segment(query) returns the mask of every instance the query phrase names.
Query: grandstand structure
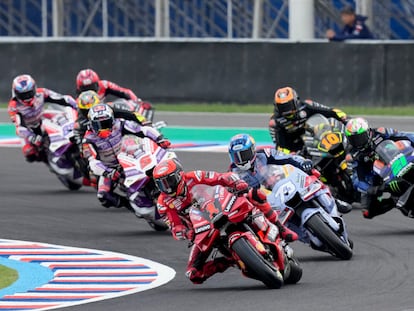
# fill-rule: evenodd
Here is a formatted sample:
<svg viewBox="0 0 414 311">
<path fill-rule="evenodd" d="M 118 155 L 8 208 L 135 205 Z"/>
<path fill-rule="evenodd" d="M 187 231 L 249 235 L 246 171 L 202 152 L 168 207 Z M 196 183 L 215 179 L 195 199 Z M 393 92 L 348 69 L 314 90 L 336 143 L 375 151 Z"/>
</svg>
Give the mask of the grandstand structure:
<svg viewBox="0 0 414 311">
<path fill-rule="evenodd" d="M 289 7 L 292 0 L 0 0 L 0 36 L 57 37 L 137 37 L 160 38 L 199 38 L 262 39 L 289 39 Z M 314 24 L 313 38 L 323 38 L 327 28 L 340 29 L 340 10 L 344 5 L 353 4 L 358 12 L 369 17 L 368 24 L 377 39 L 414 39 L 414 0 L 300 0 L 312 4 Z"/>
</svg>

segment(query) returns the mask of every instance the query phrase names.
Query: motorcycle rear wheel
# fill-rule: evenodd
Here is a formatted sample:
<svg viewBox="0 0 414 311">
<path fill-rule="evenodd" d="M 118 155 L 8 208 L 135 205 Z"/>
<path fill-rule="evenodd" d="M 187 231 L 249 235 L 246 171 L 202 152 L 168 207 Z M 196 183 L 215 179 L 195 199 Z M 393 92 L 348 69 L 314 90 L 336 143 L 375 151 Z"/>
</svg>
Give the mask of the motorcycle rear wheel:
<svg viewBox="0 0 414 311">
<path fill-rule="evenodd" d="M 147 220 L 147 221 L 151 228 L 152 228 L 156 231 L 166 231 L 169 227 L 165 223 L 163 224 L 159 222 L 158 223 L 150 220 Z"/>
<path fill-rule="evenodd" d="M 309 229 L 334 255 L 340 259 L 344 260 L 348 260 L 352 258 L 353 254 L 352 248 L 339 238 L 336 234 L 321 218 L 320 214 L 316 214 L 309 218 L 305 225 L 309 228 Z"/>
<path fill-rule="evenodd" d="M 290 272 L 288 277 L 284 280 L 285 284 L 295 284 L 299 282 L 302 276 L 303 269 L 302 268 L 298 262 L 297 263 L 296 259 L 289 259 Z"/>
<path fill-rule="evenodd" d="M 237 254 L 248 270 L 248 274 L 253 276 L 264 283 L 268 288 L 278 289 L 282 286 L 284 282 L 281 273 L 270 265 L 256 250 L 248 241 L 243 238 L 241 238 L 233 243 L 232 248 Z"/>
</svg>

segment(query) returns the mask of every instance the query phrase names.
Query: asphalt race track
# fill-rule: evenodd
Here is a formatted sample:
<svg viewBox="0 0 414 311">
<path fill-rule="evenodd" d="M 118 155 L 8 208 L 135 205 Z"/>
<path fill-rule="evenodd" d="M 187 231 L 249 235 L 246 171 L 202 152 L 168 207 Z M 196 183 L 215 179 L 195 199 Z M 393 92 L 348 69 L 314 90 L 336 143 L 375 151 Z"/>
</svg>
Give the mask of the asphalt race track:
<svg viewBox="0 0 414 311">
<path fill-rule="evenodd" d="M 68 308 L 66 310 L 80 310 L 95 311 L 110 310 L 135 311 L 194 310 L 198 311 L 217 310 L 296 310 L 341 311 L 388 310 L 393 311 L 414 310 L 413 290 L 414 286 L 414 221 L 405 217 L 397 210 L 371 220 L 363 219 L 360 211 L 356 210 L 345 216 L 351 237 L 355 244 L 353 260 L 345 262 L 337 260 L 327 254 L 317 252 L 298 242 L 292 245 L 303 265 L 304 273 L 299 284 L 286 286 L 279 290 L 267 290 L 261 283 L 242 277 L 238 270 L 233 269 L 213 277 L 204 284 L 196 286 L 190 283 L 184 275 L 188 250 L 185 242 L 174 241 L 169 234 L 155 232 L 143 221 L 123 209 L 106 209 L 101 207 L 91 189 L 82 189 L 76 192 L 67 191 L 43 164 L 27 164 L 18 148 L 0 148 L 1 164 L 0 205 L 1 209 L 0 226 L 1 238 L 32 241 L 113 251 L 151 259 L 174 268 L 177 272 L 177 277 L 165 286 L 144 292 L 104 301 Z M 157 118 L 165 120 L 171 125 L 242 126 L 246 116 L 234 115 L 231 119 L 227 116 L 219 117 L 220 121 L 210 115 L 195 115 L 159 113 Z M 228 161 L 227 155 L 218 153 L 196 153 L 184 152 L 178 154 L 186 169 L 205 169 L 226 170 Z M 384 125 L 414 131 L 413 118 L 379 118 L 371 120 L 375 126 Z M 267 116 L 248 117 L 248 126 L 266 126 Z"/>
</svg>

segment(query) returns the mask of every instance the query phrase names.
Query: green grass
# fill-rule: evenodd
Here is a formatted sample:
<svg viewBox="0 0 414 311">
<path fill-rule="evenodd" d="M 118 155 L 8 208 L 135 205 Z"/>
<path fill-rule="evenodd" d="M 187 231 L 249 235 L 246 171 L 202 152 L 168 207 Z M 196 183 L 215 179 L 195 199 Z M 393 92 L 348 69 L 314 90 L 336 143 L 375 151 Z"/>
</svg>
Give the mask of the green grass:
<svg viewBox="0 0 414 311">
<path fill-rule="evenodd" d="M 0 265 L 0 289 L 6 288 L 7 287 L 14 283 L 18 278 L 18 273 L 16 270 L 12 269 L 9 268 L 3 265 Z"/>
<path fill-rule="evenodd" d="M 153 103 L 158 111 L 189 112 L 202 112 L 243 113 L 272 113 L 273 106 L 271 103 L 267 104 L 248 104 L 250 105 L 219 103 L 179 103 L 181 104 L 172 103 L 168 104 L 164 103 Z M 408 106 L 388 107 L 379 107 L 357 106 L 336 107 L 343 110 L 348 114 L 352 116 L 355 115 L 379 115 L 402 116 L 414 116 L 414 105 L 406 105 Z M 8 104 L 0 104 L 0 108 L 6 108 Z"/>
</svg>

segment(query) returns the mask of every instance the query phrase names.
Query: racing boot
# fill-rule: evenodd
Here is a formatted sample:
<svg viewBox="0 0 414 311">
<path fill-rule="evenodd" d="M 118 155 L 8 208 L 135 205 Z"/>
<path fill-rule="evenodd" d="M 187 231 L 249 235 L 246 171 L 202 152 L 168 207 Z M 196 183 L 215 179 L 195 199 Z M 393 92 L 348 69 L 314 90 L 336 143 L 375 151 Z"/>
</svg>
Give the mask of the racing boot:
<svg viewBox="0 0 414 311">
<path fill-rule="evenodd" d="M 206 262 L 202 268 L 202 269 L 198 270 L 194 267 L 189 268 L 186 273 L 186 276 L 195 284 L 202 284 L 206 280 L 213 275 L 217 273 L 221 273 L 225 271 L 230 267 L 234 265 L 235 263 L 233 259 L 222 257 L 218 257 L 213 260 Z"/>
<path fill-rule="evenodd" d="M 278 219 L 278 214 L 272 209 L 270 205 L 266 200 L 266 194 L 259 189 L 253 189 L 249 191 L 247 198 L 249 199 L 249 201 L 256 205 L 264 214 L 267 219 L 272 223 L 273 223 L 278 227 L 281 238 L 288 242 L 292 242 L 298 239 L 298 235 L 293 231 L 284 226 Z"/>
<path fill-rule="evenodd" d="M 392 199 L 388 199 L 390 200 L 384 200 L 379 204 L 372 205 L 367 208 L 364 208 L 362 211 L 363 217 L 367 219 L 371 219 L 375 217 L 376 216 L 381 215 L 389 211 L 394 207 Z"/>
<path fill-rule="evenodd" d="M 37 150 L 36 147 L 31 144 L 25 144 L 22 149 L 22 151 L 26 159 L 26 161 L 31 162 L 39 161 L 39 155 Z"/>
<path fill-rule="evenodd" d="M 338 211 L 342 214 L 344 214 L 349 213 L 352 209 L 352 205 L 344 201 L 337 199 L 335 199 L 335 200 L 337 207 Z"/>
<path fill-rule="evenodd" d="M 111 193 L 102 191 L 98 191 L 97 196 L 102 205 L 103 206 L 107 208 L 112 207 L 118 208 L 125 207 L 129 208 L 129 200 L 126 198 L 114 193 Z"/>
<path fill-rule="evenodd" d="M 279 231 L 280 237 L 287 242 L 292 242 L 298 240 L 298 234 L 283 225 L 278 219 L 278 214 L 270 207 L 269 203 L 265 202 L 267 203 L 257 205 L 265 215 L 270 222 L 276 225 Z"/>
<path fill-rule="evenodd" d="M 278 227 L 281 238 L 287 242 L 292 242 L 298 240 L 298 236 L 297 233 L 284 226 L 279 220 L 275 220 L 275 225 Z"/>
<path fill-rule="evenodd" d="M 85 177 L 83 177 L 82 181 L 82 185 L 85 186 L 91 186 L 91 182 L 89 178 Z"/>
</svg>

